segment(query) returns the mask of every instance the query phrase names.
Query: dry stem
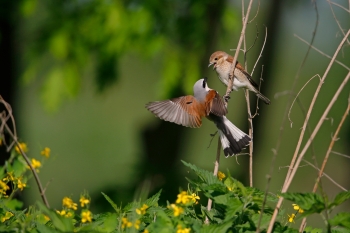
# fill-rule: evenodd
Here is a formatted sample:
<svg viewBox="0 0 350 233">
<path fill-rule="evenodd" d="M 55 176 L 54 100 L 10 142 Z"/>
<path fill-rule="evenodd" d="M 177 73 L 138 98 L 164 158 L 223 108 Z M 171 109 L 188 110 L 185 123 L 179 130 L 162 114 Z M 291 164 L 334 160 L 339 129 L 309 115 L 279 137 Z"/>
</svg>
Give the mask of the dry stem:
<svg viewBox="0 0 350 233">
<path fill-rule="evenodd" d="M 8 151 L 11 150 L 12 147 L 15 143 L 22 156 L 26 162 L 33 174 L 36 182 L 38 186 L 39 192 L 45 205 L 49 208 L 49 204 L 47 199 L 45 195 L 45 191 L 43 188 L 38 175 L 34 168 L 33 167 L 28 157 L 22 149 L 17 139 L 16 128 L 15 122 L 14 118 L 12 114 L 12 110 L 9 104 L 3 99 L 1 95 L 0 96 L 0 101 L 5 107 L 8 113 L 8 117 L 6 117 L 6 114 L 3 114 L 1 118 L 1 134 L 4 135 L 4 131 L 6 128 L 7 133 L 10 135 L 13 140 L 11 144 L 7 147 Z M 11 119 L 14 130 L 13 132 L 7 124 L 6 122 L 10 117 Z"/>
</svg>

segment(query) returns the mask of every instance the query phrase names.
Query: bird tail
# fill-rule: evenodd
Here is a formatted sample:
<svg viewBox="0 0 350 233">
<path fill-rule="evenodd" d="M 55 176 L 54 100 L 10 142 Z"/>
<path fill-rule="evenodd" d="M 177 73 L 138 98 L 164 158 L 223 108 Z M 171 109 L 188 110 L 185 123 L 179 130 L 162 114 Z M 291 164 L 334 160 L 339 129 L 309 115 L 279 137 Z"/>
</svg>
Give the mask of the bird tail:
<svg viewBox="0 0 350 233">
<path fill-rule="evenodd" d="M 269 99 L 258 91 L 256 93 L 257 97 L 264 101 L 265 103 L 265 104 L 269 105 L 271 103 Z"/>
<path fill-rule="evenodd" d="M 238 128 L 224 116 L 223 115 L 222 121 L 216 123 L 218 130 L 219 128 L 219 133 L 222 146 L 226 157 L 235 155 L 236 154 L 241 152 L 243 148 L 247 146 L 251 140 L 251 139 L 248 135 L 243 132 Z"/>
</svg>

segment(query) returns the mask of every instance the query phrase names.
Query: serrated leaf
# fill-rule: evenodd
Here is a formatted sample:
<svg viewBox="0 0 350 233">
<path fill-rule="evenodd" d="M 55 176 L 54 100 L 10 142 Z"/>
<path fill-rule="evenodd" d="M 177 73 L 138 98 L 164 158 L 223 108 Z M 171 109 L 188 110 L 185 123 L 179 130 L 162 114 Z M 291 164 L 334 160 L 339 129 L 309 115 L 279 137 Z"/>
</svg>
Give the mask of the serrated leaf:
<svg viewBox="0 0 350 233">
<path fill-rule="evenodd" d="M 117 213 L 120 213 L 120 210 L 117 206 L 111 199 L 111 198 L 108 197 L 105 193 L 101 192 L 102 194 L 105 198 L 110 204 Z"/>
<path fill-rule="evenodd" d="M 235 216 L 239 215 L 237 213 L 241 212 L 243 208 L 243 203 L 237 198 L 233 198 L 231 197 L 227 202 L 227 206 L 225 214 L 225 221 L 230 219 L 232 220 Z"/>
<path fill-rule="evenodd" d="M 331 219 L 329 221 L 330 225 L 333 226 L 340 226 L 345 227 L 349 229 L 350 229 L 350 213 L 346 212 L 341 212 L 343 213 L 339 213 Z"/>
<path fill-rule="evenodd" d="M 335 206 L 337 206 L 350 199 L 350 191 L 346 191 L 338 193 L 334 200 L 329 206 L 329 208 Z"/>
<path fill-rule="evenodd" d="M 301 209 L 305 210 L 304 211 L 303 215 L 308 215 L 314 213 L 319 213 L 325 210 L 325 205 L 323 200 L 321 196 L 317 194 L 313 193 L 281 193 L 280 195 L 284 197 L 284 198 L 293 202 L 294 203 L 299 205 Z"/>
<path fill-rule="evenodd" d="M 145 200 L 144 204 L 148 205 L 149 206 L 157 206 L 158 204 L 159 198 L 161 194 L 162 190 L 160 190 L 160 191 L 151 197 L 146 200 Z"/>
<path fill-rule="evenodd" d="M 201 180 L 210 185 L 213 184 L 221 184 L 222 186 L 222 182 L 218 180 L 218 178 L 214 176 L 212 172 L 207 171 L 203 169 L 201 169 L 192 164 L 188 163 L 184 161 L 182 161 L 184 165 L 192 169 Z"/>
<path fill-rule="evenodd" d="M 86 228 L 82 228 L 80 229 L 85 231 L 89 230 L 90 233 L 93 229 L 94 230 L 97 232 L 111 232 L 117 228 L 118 221 L 118 217 L 117 214 L 113 213 L 114 214 L 109 213 L 108 214 L 100 215 L 95 221 L 88 225 L 87 226 Z"/>
<path fill-rule="evenodd" d="M 226 232 L 232 225 L 233 224 L 232 221 L 228 220 L 230 221 L 219 223 L 221 224 L 216 224 L 204 225 L 202 229 L 201 228 L 201 233 L 219 233 Z"/>
</svg>

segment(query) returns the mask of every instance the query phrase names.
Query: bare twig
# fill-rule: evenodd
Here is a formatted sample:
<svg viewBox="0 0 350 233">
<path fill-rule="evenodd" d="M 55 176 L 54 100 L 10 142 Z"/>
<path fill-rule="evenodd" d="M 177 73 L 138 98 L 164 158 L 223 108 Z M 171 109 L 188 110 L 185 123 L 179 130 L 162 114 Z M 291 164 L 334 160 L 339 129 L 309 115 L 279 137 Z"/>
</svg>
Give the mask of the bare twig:
<svg viewBox="0 0 350 233">
<path fill-rule="evenodd" d="M 324 173 L 321 175 L 325 177 L 335 185 L 341 189 L 341 190 L 346 191 L 348 190 L 339 184 L 327 174 L 325 173 Z M 303 162 L 307 163 L 307 164 L 315 169 L 320 172 L 322 170 L 318 168 L 310 162 L 304 159 L 303 158 Z"/>
<path fill-rule="evenodd" d="M 16 131 L 16 127 L 14 118 L 12 114 L 12 109 L 10 105 L 3 99 L 1 95 L 0 96 L 0 101 L 5 107 L 11 119 L 13 128 L 14 128 L 13 132 L 7 124 L 5 120 L 10 118 L 0 118 L 2 127 L 2 128 L 7 130 L 5 131 L 10 135 L 13 140 L 13 141 L 7 149 L 10 151 L 14 143 L 16 145 L 27 164 L 32 172 L 39 189 L 39 191 L 45 205 L 49 208 L 49 204 L 47 199 L 45 195 L 45 192 L 40 181 L 39 177 L 37 173 L 33 167 L 28 157 L 20 145 L 20 144 L 17 139 Z"/>
<path fill-rule="evenodd" d="M 328 0 L 328 2 L 332 4 L 341 8 L 349 13 L 350 13 L 350 10 L 345 8 L 345 7 L 339 4 Z M 350 8 L 350 4 L 349 2 L 349 6 Z"/>
<path fill-rule="evenodd" d="M 254 71 L 258 62 L 262 56 L 263 50 L 264 50 L 267 39 L 267 28 L 265 25 L 265 36 L 263 45 L 259 55 L 254 65 L 253 69 L 251 73 L 251 76 L 253 76 Z M 260 89 L 260 86 L 259 87 Z"/>
<path fill-rule="evenodd" d="M 321 82 L 321 77 L 317 74 L 315 75 L 309 79 L 299 91 L 295 97 L 290 107 L 288 114 L 288 120 L 289 118 L 291 129 L 292 127 L 293 122 L 290 117 L 291 109 L 292 109 L 295 102 L 299 95 L 303 90 L 306 86 L 313 78 L 318 77 L 320 80 Z"/>
<path fill-rule="evenodd" d="M 318 185 L 323 175 L 327 177 L 329 179 L 336 185 L 344 191 L 348 191 L 347 190 L 338 184 L 324 173 L 324 170 L 330 154 L 331 152 L 337 137 L 344 122 L 349 113 L 350 109 L 350 97 L 348 100 L 348 105 L 342 118 L 331 141 L 328 149 L 325 156 L 322 165 L 320 170 L 319 168 L 319 173 L 312 192 L 314 193 L 317 191 Z M 306 217 L 304 217 L 302 221 L 301 226 L 305 225 L 306 221 Z M 301 230 L 300 228 L 299 231 Z"/>
<path fill-rule="evenodd" d="M 240 38 L 238 43 L 236 52 L 235 53 L 234 59 L 232 64 L 235 64 L 237 60 L 238 55 L 243 41 L 249 16 L 253 0 L 250 0 L 248 7 L 247 12 L 244 19 L 242 29 Z M 232 65 L 231 68 L 230 72 L 229 79 L 226 92 L 226 96 L 229 96 L 232 91 L 233 79 L 233 74 L 235 67 L 235 65 Z M 219 157 L 217 154 L 217 156 L 214 169 L 214 175 L 217 175 L 217 173 L 216 169 L 220 168 L 219 167 Z M 218 149 L 217 151 L 221 150 L 221 143 L 219 138 L 218 140 Z M 212 203 L 208 201 L 208 205 L 207 208 L 208 210 L 212 208 L 211 207 Z M 205 223 L 209 224 L 209 219 L 207 218 L 206 217 Z M 227 102 L 226 105 L 228 104 Z M 216 170 L 216 174 L 215 173 Z"/>
<path fill-rule="evenodd" d="M 301 40 L 301 41 L 305 43 L 313 49 L 318 52 L 322 55 L 327 57 L 327 58 L 331 59 L 332 57 L 326 54 L 320 50 L 318 49 L 314 46 L 313 46 L 306 41 L 297 35 L 295 33 L 294 36 Z M 350 70 L 350 68 L 344 64 L 340 62 L 337 60 L 335 60 L 335 62 L 343 67 L 348 70 Z"/>
<path fill-rule="evenodd" d="M 284 185 L 282 189 L 282 193 L 287 191 L 296 172 L 301 160 L 312 141 L 326 117 L 330 109 L 333 105 L 338 96 L 348 80 L 350 76 L 350 71 L 340 86 L 330 103 L 325 111 L 316 127 L 302 151 L 299 156 L 298 156 L 299 148 L 300 150 L 300 145 L 304 135 L 306 127 L 312 111 L 320 90 L 329 71 L 333 64 L 335 59 L 350 33 L 350 30 L 348 30 L 347 34 L 340 43 L 332 58 L 332 59 L 327 68 L 319 84 L 312 100 L 308 111 L 307 116 L 304 122 L 303 128 L 299 138 L 298 144 L 289 169 L 285 181 Z M 267 233 L 271 233 L 276 218 L 283 201 L 283 197 L 281 197 L 278 202 L 274 211 L 273 215 L 271 219 Z M 294 160 L 298 157 L 298 159 L 294 165 Z"/>
<path fill-rule="evenodd" d="M 342 27 L 341 26 L 339 21 L 336 16 L 331 3 L 329 0 L 326 2 L 328 2 L 333 16 L 339 28 L 343 35 L 344 37 L 345 35 L 345 33 Z M 350 44 L 349 40 L 347 38 L 347 43 Z"/>
<path fill-rule="evenodd" d="M 221 144 L 220 137 L 218 137 L 218 144 L 217 149 L 216 158 L 215 162 L 213 175 L 216 176 L 217 176 L 219 170 L 220 156 L 221 148 Z M 207 210 L 210 211 L 212 206 L 212 199 L 208 199 Z M 205 224 L 209 224 L 209 219 L 206 215 L 205 222 Z"/>
<path fill-rule="evenodd" d="M 291 103 L 292 99 L 292 96 L 290 96 L 287 103 L 284 114 L 279 133 L 279 135 L 275 148 L 272 149 L 273 153 L 273 155 L 270 168 L 269 175 L 267 175 L 267 187 L 266 189 L 268 192 L 271 181 L 271 177 L 273 173 L 274 167 L 274 166 L 278 153 L 280 147 L 283 134 L 284 130 L 284 126 L 287 119 L 287 112 Z M 294 93 L 295 88 L 300 75 L 301 71 L 304 66 L 312 45 L 314 41 L 318 26 L 318 19 L 319 17 L 316 2 L 314 1 L 315 10 L 316 14 L 316 21 L 314 30 L 312 34 L 312 38 L 310 44 L 301 64 L 294 79 L 291 90 L 292 93 Z M 283 198 L 280 198 L 273 215 L 270 222 L 267 232 L 267 233 L 271 233 L 278 212 L 281 205 L 283 201 Z M 266 193 L 265 191 L 265 201 L 266 199 L 267 191 Z"/>
<path fill-rule="evenodd" d="M 331 151 L 331 153 L 335 154 L 348 158 L 350 158 L 350 156 L 348 155 L 343 154 L 335 151 Z"/>
</svg>

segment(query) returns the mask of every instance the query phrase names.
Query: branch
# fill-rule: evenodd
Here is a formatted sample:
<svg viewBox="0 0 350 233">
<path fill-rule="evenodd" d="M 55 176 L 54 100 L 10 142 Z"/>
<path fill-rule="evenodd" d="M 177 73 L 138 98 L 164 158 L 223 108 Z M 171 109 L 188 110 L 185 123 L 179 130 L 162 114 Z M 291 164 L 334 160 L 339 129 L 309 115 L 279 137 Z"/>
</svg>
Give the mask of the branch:
<svg viewBox="0 0 350 233">
<path fill-rule="evenodd" d="M 282 189 L 282 193 L 287 191 L 296 172 L 299 165 L 306 151 L 310 145 L 313 139 L 317 133 L 324 120 L 325 120 L 328 113 L 331 108 L 350 77 L 350 71 L 338 89 L 322 116 L 312 134 L 298 157 L 298 154 L 300 147 L 305 131 L 309 119 L 320 90 L 328 73 L 334 62 L 337 55 L 344 44 L 347 38 L 350 34 L 350 30 L 348 30 L 347 34 L 340 43 L 332 58 L 332 59 L 327 68 L 318 86 L 311 103 L 301 132 L 296 150 L 286 177 L 284 185 Z M 275 209 L 271 220 L 269 226 L 267 233 L 272 233 L 273 226 L 279 210 L 282 204 L 284 198 L 282 196 L 278 202 Z M 298 159 L 294 167 L 294 163 L 297 157 Z"/>
<path fill-rule="evenodd" d="M 4 134 L 2 129 L 6 129 L 7 133 L 10 135 L 13 140 L 13 141 L 8 147 L 8 151 L 11 149 L 14 144 L 16 144 L 22 156 L 26 162 L 33 174 L 36 182 L 38 186 L 40 194 L 42 198 L 45 205 L 49 208 L 49 204 L 45 195 L 45 192 L 41 184 L 39 177 L 37 173 L 33 167 L 28 157 L 22 149 L 17 139 L 16 132 L 16 127 L 14 118 L 12 114 L 12 109 L 10 105 L 3 99 L 1 95 L 0 96 L 0 101 L 5 107 L 8 112 L 8 116 L 7 118 L 5 113 L 4 115 L 6 117 L 1 117 L 1 133 Z M 14 130 L 13 132 L 7 124 L 6 122 L 10 117 L 11 119 Z"/>
</svg>

